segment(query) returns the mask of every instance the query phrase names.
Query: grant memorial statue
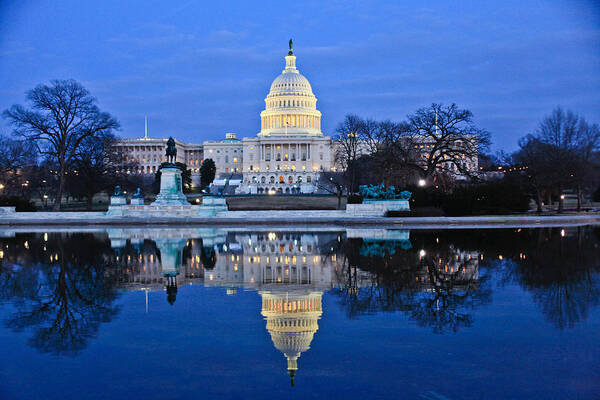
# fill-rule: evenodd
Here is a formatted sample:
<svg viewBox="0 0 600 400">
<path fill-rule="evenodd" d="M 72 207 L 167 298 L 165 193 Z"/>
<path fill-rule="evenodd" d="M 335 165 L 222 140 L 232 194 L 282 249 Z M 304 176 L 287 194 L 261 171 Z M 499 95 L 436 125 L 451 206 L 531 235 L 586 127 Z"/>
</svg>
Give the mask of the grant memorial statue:
<svg viewBox="0 0 600 400">
<path fill-rule="evenodd" d="M 166 156 L 167 162 L 163 163 L 160 168 L 160 191 L 152 205 L 189 205 L 182 191 L 182 183 L 181 170 L 175 165 L 177 152 L 174 137 L 170 137 L 167 142 L 166 151 Z"/>
</svg>

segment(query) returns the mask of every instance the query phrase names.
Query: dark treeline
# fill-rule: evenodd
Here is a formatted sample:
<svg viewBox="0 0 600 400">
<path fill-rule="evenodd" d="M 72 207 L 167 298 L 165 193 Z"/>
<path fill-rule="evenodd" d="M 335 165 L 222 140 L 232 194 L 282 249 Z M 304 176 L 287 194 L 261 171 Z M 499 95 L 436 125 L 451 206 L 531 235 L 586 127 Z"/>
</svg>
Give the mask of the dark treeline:
<svg viewBox="0 0 600 400">
<path fill-rule="evenodd" d="M 346 171 L 341 174 L 350 193 L 356 192 L 359 184 L 371 184 L 383 182 L 386 186 L 393 185 L 401 188 L 422 180 L 435 186 L 446 185 L 452 175 L 459 174 L 469 177 L 476 177 L 478 172 L 475 168 L 471 168 L 470 163 L 481 152 L 487 150 L 490 144 L 490 133 L 474 125 L 472 113 L 453 104 L 449 106 L 433 103 L 430 107 L 420 109 L 408 116 L 406 121 L 399 122 L 364 119 L 355 115 L 348 115 L 336 130 L 335 140 L 337 144 L 335 157 L 338 164 Z"/>
<path fill-rule="evenodd" d="M 139 187 L 149 192 L 156 184 L 139 173 L 138 163 L 123 159 L 124 155 L 115 151 L 113 147 L 116 140 L 115 133 L 119 128 L 119 123 L 114 117 L 98 108 L 96 99 L 78 82 L 71 80 L 56 80 L 47 85 L 40 85 L 26 93 L 27 106 L 15 105 L 3 112 L 3 116 L 13 128 L 12 136 L 0 136 L 0 153 L 7 156 L 0 158 L 0 202 L 4 205 L 16 205 L 18 211 L 30 211 L 33 207 L 28 201 L 34 199 L 47 208 L 49 202 L 54 210 L 59 210 L 65 197 L 87 201 L 87 209 L 91 209 L 94 196 L 99 193 L 110 193 L 117 184 L 126 192 L 133 193 Z M 186 190 L 190 182 L 190 171 L 184 168 L 183 176 Z M 125 173 L 123 167 L 126 160 L 129 173 Z M 154 179 L 160 179 L 159 173 Z"/>
<path fill-rule="evenodd" d="M 328 182 L 334 182 L 348 193 L 357 193 L 359 185 L 382 183 L 412 190 L 418 200 L 413 206 L 438 208 L 448 215 L 519 212 L 528 211 L 530 198 L 535 200 L 541 213 L 543 203 L 559 202 L 558 211 L 563 211 L 564 190 L 570 190 L 577 195 L 577 207 L 580 211 L 584 196 L 600 197 L 600 129 L 574 113 L 557 108 L 549 115 L 543 118 L 535 132 L 522 138 L 519 143 L 520 149 L 512 154 L 500 153 L 494 156 L 489 154 L 490 134 L 474 125 L 472 112 L 454 106 L 434 104 L 410 115 L 402 122 L 377 121 L 349 114 L 338 127 L 336 133 L 336 161 L 344 170 L 327 177 Z"/>
<path fill-rule="evenodd" d="M 584 195 L 595 193 L 597 198 L 600 181 L 600 155 L 598 151 L 600 144 L 600 128 L 595 124 L 590 124 L 582 117 L 570 111 L 565 111 L 559 107 L 541 121 L 535 133 L 526 136 L 519 141 L 520 150 L 509 156 L 505 163 L 512 174 L 511 178 L 527 191 L 536 202 L 538 211 L 542 211 L 542 203 L 546 198 L 546 204 L 551 203 L 553 197 L 559 202 L 559 212 L 563 211 L 564 201 L 563 193 L 564 189 L 572 189 L 577 197 L 577 209 L 580 211 Z"/>
</svg>

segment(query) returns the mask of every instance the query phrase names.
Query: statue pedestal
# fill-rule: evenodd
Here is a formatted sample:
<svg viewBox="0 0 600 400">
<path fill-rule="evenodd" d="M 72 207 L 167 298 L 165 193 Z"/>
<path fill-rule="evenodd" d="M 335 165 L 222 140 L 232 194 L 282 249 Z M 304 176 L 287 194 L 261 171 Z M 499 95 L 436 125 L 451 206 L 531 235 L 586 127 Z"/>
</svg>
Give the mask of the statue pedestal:
<svg viewBox="0 0 600 400">
<path fill-rule="evenodd" d="M 198 216 L 203 217 L 212 217 L 221 212 L 228 211 L 226 200 L 224 197 L 220 197 L 204 196 L 202 200 L 202 206 L 197 207 L 198 211 Z"/>
<path fill-rule="evenodd" d="M 113 206 L 119 206 L 126 205 L 126 197 L 121 195 L 117 196 L 111 196 L 110 199 L 110 205 Z"/>
<path fill-rule="evenodd" d="M 131 205 L 144 205 L 144 199 L 142 198 L 132 198 L 130 202 Z"/>
<path fill-rule="evenodd" d="M 181 170 L 174 166 L 164 166 L 161 170 L 160 187 L 160 191 L 152 205 L 189 205 L 182 191 L 182 185 Z"/>
<path fill-rule="evenodd" d="M 118 195 L 116 196 L 114 195 L 110 197 L 110 202 L 107 213 L 108 216 L 122 216 L 123 212 L 127 205 L 126 197 L 122 195 Z"/>
</svg>

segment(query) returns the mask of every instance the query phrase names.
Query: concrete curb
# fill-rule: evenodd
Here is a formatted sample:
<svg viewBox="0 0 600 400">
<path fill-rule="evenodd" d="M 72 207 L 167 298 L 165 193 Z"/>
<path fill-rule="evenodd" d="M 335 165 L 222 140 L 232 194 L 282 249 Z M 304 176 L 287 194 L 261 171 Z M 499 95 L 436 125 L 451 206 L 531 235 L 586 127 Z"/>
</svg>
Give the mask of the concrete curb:
<svg viewBox="0 0 600 400">
<path fill-rule="evenodd" d="M 426 229 L 431 228 L 472 228 L 564 226 L 575 226 L 600 224 L 600 215 L 522 216 L 488 216 L 466 217 L 409 217 L 395 218 L 373 217 L 339 217 L 335 218 L 319 217 L 290 217 L 286 218 L 276 217 L 245 218 L 233 217 L 210 217 L 206 218 L 198 217 L 187 218 L 183 217 L 109 217 L 97 215 L 83 218 L 80 213 L 76 218 L 66 218 L 63 212 L 60 218 L 36 218 L 35 213 L 24 213 L 17 216 L 7 215 L 0 216 L 0 227 L 19 226 L 43 226 L 54 225 L 61 226 L 68 225 L 72 226 L 103 225 L 111 226 L 118 225 L 122 226 L 133 225 L 178 225 L 182 226 L 193 225 L 216 226 L 245 226 L 254 225 L 259 226 L 320 225 L 349 226 L 379 226 Z"/>
</svg>

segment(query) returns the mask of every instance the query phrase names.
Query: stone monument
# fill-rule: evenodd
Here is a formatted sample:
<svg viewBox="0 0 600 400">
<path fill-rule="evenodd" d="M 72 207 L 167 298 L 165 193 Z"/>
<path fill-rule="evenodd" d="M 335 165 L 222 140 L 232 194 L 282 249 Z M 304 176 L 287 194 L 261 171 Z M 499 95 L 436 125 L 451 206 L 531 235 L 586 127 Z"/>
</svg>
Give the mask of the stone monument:
<svg viewBox="0 0 600 400">
<path fill-rule="evenodd" d="M 166 155 L 167 161 L 161 164 L 160 191 L 152 205 L 189 205 L 182 191 L 182 180 L 180 168 L 175 164 L 177 151 L 175 145 L 175 141 L 171 136 L 167 142 Z"/>
<path fill-rule="evenodd" d="M 379 185 L 363 185 L 359 186 L 359 191 L 363 199 L 363 204 L 348 204 L 346 208 L 346 212 L 355 216 L 385 216 L 388 211 L 410 211 L 409 200 L 412 194 L 410 191 L 403 191 L 397 194 L 395 186 L 389 186 L 387 189 L 383 183 Z"/>
<path fill-rule="evenodd" d="M 130 202 L 131 205 L 144 205 L 144 198 L 140 188 L 138 186 L 136 193 L 133 194 L 131 199 Z"/>
<path fill-rule="evenodd" d="M 126 198 L 122 190 L 120 185 L 116 185 L 114 192 L 110 199 L 110 205 L 115 206 L 119 206 L 126 205 Z"/>
</svg>

